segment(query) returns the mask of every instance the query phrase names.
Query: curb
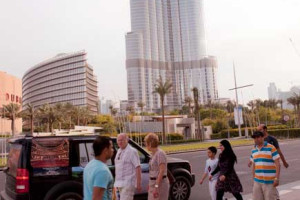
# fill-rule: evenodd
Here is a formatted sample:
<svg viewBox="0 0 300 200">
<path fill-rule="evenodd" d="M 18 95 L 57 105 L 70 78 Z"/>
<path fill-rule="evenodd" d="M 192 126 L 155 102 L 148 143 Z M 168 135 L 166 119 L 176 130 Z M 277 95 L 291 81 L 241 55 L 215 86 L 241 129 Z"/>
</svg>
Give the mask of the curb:
<svg viewBox="0 0 300 200">
<path fill-rule="evenodd" d="M 178 154 L 189 153 L 201 151 L 205 151 L 208 149 L 203 148 L 201 149 L 190 150 L 184 151 L 180 151 L 174 152 L 166 153 L 167 155 Z M 253 146 L 253 144 L 248 144 L 246 145 L 241 145 L 233 146 L 233 148 L 238 147 Z"/>
<path fill-rule="evenodd" d="M 179 151 L 166 153 L 167 155 L 178 154 L 187 153 L 191 153 L 201 151 L 205 151 L 208 149 L 201 148 L 203 149 L 198 149 L 183 151 Z M 279 139 L 280 142 L 289 141 L 291 141 L 300 140 L 300 139 Z M 238 147 L 254 146 L 252 145 L 254 144 L 249 145 L 251 144 L 247 144 L 245 145 L 241 145 L 233 146 L 233 148 Z M 219 141 L 221 140 L 217 140 L 215 141 Z"/>
</svg>

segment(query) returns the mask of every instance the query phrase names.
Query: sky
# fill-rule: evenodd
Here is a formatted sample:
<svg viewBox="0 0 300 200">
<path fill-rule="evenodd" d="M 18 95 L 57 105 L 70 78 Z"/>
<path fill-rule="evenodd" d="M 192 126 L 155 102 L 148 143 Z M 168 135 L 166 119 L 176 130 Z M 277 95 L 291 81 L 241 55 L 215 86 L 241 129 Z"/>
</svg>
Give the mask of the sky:
<svg viewBox="0 0 300 200">
<path fill-rule="evenodd" d="M 99 96 L 114 100 L 127 99 L 127 78 L 125 64 L 125 34 L 130 31 L 130 0 L 53 0 L 49 1 L 43 0 L 0 0 L 0 70 L 21 78 L 28 69 L 39 63 L 60 53 L 86 50 L 88 61 L 93 67 L 99 83 Z M 233 63 L 235 64 L 238 86 L 254 84 L 254 86 L 239 90 L 240 103 L 246 103 L 250 100 L 258 98 L 267 99 L 267 88 L 270 82 L 275 82 L 278 88 L 282 90 L 289 90 L 292 85 L 300 85 L 300 1 L 296 0 L 204 0 L 207 44 L 208 54 L 216 56 L 218 61 L 218 79 L 219 97 L 235 99 L 235 93 L 228 90 L 234 87 L 233 70 Z"/>
</svg>

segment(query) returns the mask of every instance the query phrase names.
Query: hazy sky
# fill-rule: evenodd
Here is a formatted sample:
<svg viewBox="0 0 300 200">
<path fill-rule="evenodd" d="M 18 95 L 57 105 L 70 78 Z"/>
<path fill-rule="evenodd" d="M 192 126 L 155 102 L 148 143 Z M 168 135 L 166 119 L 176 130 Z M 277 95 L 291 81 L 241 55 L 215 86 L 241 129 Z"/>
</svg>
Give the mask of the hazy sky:
<svg viewBox="0 0 300 200">
<path fill-rule="evenodd" d="M 44 60 L 63 52 L 71 52 L 85 49 L 88 54 L 88 61 L 94 68 L 95 73 L 98 77 L 100 97 L 104 96 L 115 100 L 127 98 L 127 90 L 125 62 L 125 33 L 130 31 L 130 19 L 129 0 L 53 0 L 49 1 L 41 0 L 0 0 L 0 69 L 21 78 L 26 70 Z M 205 0 L 205 12 L 207 41 L 209 54 L 217 56 L 219 69 L 218 76 L 220 97 L 234 98 L 234 93 L 228 89 L 234 87 L 232 64 L 234 59 L 236 67 L 238 85 L 254 84 L 254 87 L 245 89 L 240 93 L 240 99 L 245 102 L 254 98 L 267 98 L 267 87 L 270 82 L 274 82 L 283 90 L 287 90 L 293 85 L 300 85 L 300 56 L 298 56 L 289 39 L 292 38 L 295 46 L 300 52 L 300 0 Z"/>
</svg>

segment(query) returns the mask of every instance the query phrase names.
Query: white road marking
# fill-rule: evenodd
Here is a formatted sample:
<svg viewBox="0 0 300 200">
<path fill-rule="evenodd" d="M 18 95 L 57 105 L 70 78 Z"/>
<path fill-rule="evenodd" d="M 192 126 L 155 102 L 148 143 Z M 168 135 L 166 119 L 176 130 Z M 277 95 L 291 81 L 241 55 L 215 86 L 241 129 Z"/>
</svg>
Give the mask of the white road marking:
<svg viewBox="0 0 300 200">
<path fill-rule="evenodd" d="M 291 187 L 293 188 L 291 189 L 300 190 L 300 185 L 293 187 Z"/>
<path fill-rule="evenodd" d="M 292 192 L 292 190 L 283 190 L 279 191 L 279 194 L 282 195 Z"/>
<path fill-rule="evenodd" d="M 289 162 L 300 160 L 297 158 L 295 159 L 286 160 Z"/>
</svg>

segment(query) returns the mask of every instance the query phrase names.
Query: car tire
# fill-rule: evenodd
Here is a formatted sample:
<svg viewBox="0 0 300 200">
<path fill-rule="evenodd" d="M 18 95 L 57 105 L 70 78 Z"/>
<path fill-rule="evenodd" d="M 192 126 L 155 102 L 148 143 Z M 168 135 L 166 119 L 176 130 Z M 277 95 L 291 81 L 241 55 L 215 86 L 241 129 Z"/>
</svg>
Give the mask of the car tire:
<svg viewBox="0 0 300 200">
<path fill-rule="evenodd" d="M 45 200 L 81 200 L 83 199 L 82 184 L 79 183 L 74 181 L 66 181 L 68 182 L 64 182 L 53 187 L 47 194 L 44 199 Z"/>
<path fill-rule="evenodd" d="M 191 185 L 187 178 L 183 176 L 178 176 L 176 177 L 175 178 L 175 182 L 171 185 L 170 190 L 170 199 L 173 200 L 188 200 L 190 196 L 191 190 Z"/>
<path fill-rule="evenodd" d="M 73 192 L 68 192 L 63 194 L 62 194 L 59 196 L 58 196 L 56 200 L 82 200 L 83 198 L 80 194 Z"/>
</svg>

